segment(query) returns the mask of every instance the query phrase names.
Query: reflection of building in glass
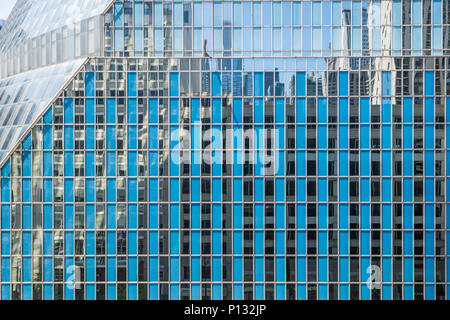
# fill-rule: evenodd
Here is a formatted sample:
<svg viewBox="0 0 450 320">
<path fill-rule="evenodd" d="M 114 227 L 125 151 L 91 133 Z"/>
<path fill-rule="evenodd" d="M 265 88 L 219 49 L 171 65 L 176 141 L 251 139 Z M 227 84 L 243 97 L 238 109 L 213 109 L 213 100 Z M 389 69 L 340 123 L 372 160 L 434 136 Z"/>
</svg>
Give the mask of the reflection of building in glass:
<svg viewBox="0 0 450 320">
<path fill-rule="evenodd" d="M 449 1 L 189 1 L 19 0 L 0 33 L 0 296 L 1 300 L 38 299 L 133 299 L 297 299 L 301 300 L 332 299 L 448 299 L 447 223 L 447 111 L 450 105 L 448 58 Z M 368 268 L 375 270 L 373 286 L 367 286 Z"/>
</svg>

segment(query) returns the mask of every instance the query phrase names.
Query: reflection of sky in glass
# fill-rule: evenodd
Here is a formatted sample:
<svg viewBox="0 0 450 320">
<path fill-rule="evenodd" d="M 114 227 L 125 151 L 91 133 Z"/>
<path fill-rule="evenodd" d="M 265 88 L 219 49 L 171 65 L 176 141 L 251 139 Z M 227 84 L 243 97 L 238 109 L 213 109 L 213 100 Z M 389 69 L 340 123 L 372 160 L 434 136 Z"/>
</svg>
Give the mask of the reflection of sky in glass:
<svg viewBox="0 0 450 320">
<path fill-rule="evenodd" d="M 2 19 L 6 20 L 16 2 L 16 0 L 3 0 L 1 1 L 0 10 L 0 19 Z"/>
</svg>

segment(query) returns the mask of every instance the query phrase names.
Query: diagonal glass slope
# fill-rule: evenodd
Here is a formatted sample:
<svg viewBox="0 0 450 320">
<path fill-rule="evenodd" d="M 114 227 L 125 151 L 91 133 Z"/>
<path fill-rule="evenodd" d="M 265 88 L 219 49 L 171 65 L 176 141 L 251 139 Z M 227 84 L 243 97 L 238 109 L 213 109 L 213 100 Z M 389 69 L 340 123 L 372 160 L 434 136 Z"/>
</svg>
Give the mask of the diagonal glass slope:
<svg viewBox="0 0 450 320">
<path fill-rule="evenodd" d="M 68 62 L 23 73 L 7 78 L 0 80 L 0 163 L 2 163 L 8 154 L 15 146 L 29 128 L 38 118 L 52 101 L 63 87 L 74 74 L 83 64 L 86 59 L 79 59 Z"/>
</svg>

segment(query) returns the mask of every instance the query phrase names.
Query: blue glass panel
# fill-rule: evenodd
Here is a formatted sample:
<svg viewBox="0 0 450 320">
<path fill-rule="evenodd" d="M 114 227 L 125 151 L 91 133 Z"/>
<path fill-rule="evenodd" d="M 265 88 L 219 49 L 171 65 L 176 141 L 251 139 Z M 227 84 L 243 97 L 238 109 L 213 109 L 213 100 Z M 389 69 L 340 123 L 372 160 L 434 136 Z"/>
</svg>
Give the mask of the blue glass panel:
<svg viewBox="0 0 450 320">
<path fill-rule="evenodd" d="M 170 281 L 175 281 L 173 282 L 179 281 L 179 258 L 177 257 L 171 257 L 170 260 Z"/>
<path fill-rule="evenodd" d="M 95 149 L 95 130 L 94 126 L 85 126 L 86 134 L 86 143 L 85 145 L 86 149 Z"/>
<path fill-rule="evenodd" d="M 212 96 L 221 96 L 222 92 L 221 74 L 218 72 L 213 72 L 212 75 Z"/>
<path fill-rule="evenodd" d="M 429 149 L 433 149 L 434 147 L 434 140 L 435 129 L 434 125 L 428 124 L 430 125 L 425 125 L 425 148 Z"/>
<path fill-rule="evenodd" d="M 107 222 L 107 228 L 110 229 L 115 229 L 116 227 L 116 206 L 114 205 L 107 205 L 107 218 L 106 216 Z"/>
<path fill-rule="evenodd" d="M 285 216 L 284 205 L 280 204 L 277 204 L 276 206 L 275 219 L 275 227 L 278 229 L 284 229 L 285 225 Z"/>
<path fill-rule="evenodd" d="M 391 122 L 391 102 L 390 98 L 383 98 L 382 101 L 382 122 L 388 123 Z"/>
<path fill-rule="evenodd" d="M 180 212 L 180 210 L 179 205 L 171 205 L 170 208 L 170 228 L 175 228 L 175 229 L 179 228 Z"/>
<path fill-rule="evenodd" d="M 348 72 L 339 72 L 339 95 L 342 96 L 348 96 L 349 79 L 349 75 Z"/>
<path fill-rule="evenodd" d="M 256 231 L 255 234 L 254 244 L 255 246 L 255 254 L 263 254 L 264 252 L 264 235 L 262 231 Z M 259 276 L 255 275 L 256 278 Z"/>
<path fill-rule="evenodd" d="M 325 98 L 319 98 L 318 101 L 318 110 L 317 108 L 318 122 L 321 123 L 326 123 L 327 121 L 327 114 L 328 116 L 327 109 L 327 99 Z"/>
<path fill-rule="evenodd" d="M 297 232 L 297 250 L 298 254 L 302 254 L 300 255 L 306 254 L 306 232 L 302 231 L 298 231 L 300 232 Z"/>
<path fill-rule="evenodd" d="M 425 151 L 425 176 L 434 176 L 434 165 L 435 161 L 434 156 L 434 152 L 432 151 Z"/>
<path fill-rule="evenodd" d="M 361 144 L 361 149 L 368 149 L 370 146 L 370 127 L 367 125 L 362 125 L 360 126 L 361 134 L 360 140 L 361 138 L 360 146 Z"/>
<path fill-rule="evenodd" d="M 157 202 L 158 200 L 159 191 L 158 184 L 158 179 L 149 179 L 149 201 L 152 202 Z"/>
<path fill-rule="evenodd" d="M 434 109 L 434 98 L 425 98 L 425 113 L 424 111 L 425 117 L 425 122 L 434 122 L 434 116 L 435 112 Z"/>
<path fill-rule="evenodd" d="M 222 266 L 221 257 L 213 257 L 212 260 L 212 280 L 215 282 L 221 281 L 222 277 Z"/>
<path fill-rule="evenodd" d="M 243 243 L 242 236 L 242 231 L 234 231 L 233 234 L 233 254 L 237 255 L 241 255 L 243 250 L 242 247 L 242 241 Z"/>
<path fill-rule="evenodd" d="M 52 202 L 53 198 L 53 192 L 52 183 L 52 179 L 44 179 L 43 184 L 43 201 L 46 202 Z"/>
<path fill-rule="evenodd" d="M 73 255 L 74 249 L 74 235 L 73 231 L 67 231 L 63 233 L 65 237 L 64 240 L 64 253 L 67 255 Z M 67 268 L 67 265 L 66 266 Z"/>
<path fill-rule="evenodd" d="M 346 98 L 340 98 L 339 101 L 339 122 L 342 123 L 348 123 L 349 121 L 349 108 L 348 99 Z"/>
<path fill-rule="evenodd" d="M 299 98 L 295 100 L 297 101 L 296 111 L 297 123 L 305 123 L 306 121 L 306 112 L 305 99 L 303 98 Z"/>
<path fill-rule="evenodd" d="M 178 123 L 179 121 L 179 100 L 177 99 L 170 99 L 170 123 Z"/>
<path fill-rule="evenodd" d="M 237 202 L 241 202 L 243 193 L 242 190 L 242 179 L 233 179 L 233 200 Z"/>
<path fill-rule="evenodd" d="M 413 242 L 413 233 L 411 232 L 404 232 L 404 253 L 405 255 L 409 255 L 413 254 L 413 248 L 412 250 Z"/>
<path fill-rule="evenodd" d="M 130 204 L 128 207 L 128 228 L 131 229 L 136 229 L 137 227 L 137 206 L 134 204 Z"/>
<path fill-rule="evenodd" d="M 86 99 L 85 104 L 85 123 L 90 124 L 94 124 L 95 122 L 95 100 L 93 99 Z"/>
<path fill-rule="evenodd" d="M 137 202 L 137 179 L 133 179 L 129 178 L 128 181 L 128 202 Z"/>
<path fill-rule="evenodd" d="M 158 123 L 158 99 L 154 98 L 150 98 L 149 101 L 149 123 L 155 124 Z"/>
<path fill-rule="evenodd" d="M 115 255 L 116 253 L 116 241 L 117 243 L 116 236 L 116 232 L 114 231 L 108 231 L 107 234 L 107 240 L 106 238 L 107 246 L 107 251 L 106 251 L 108 255 Z"/>
<path fill-rule="evenodd" d="M 53 126 L 43 126 L 43 149 L 46 150 L 52 149 L 53 144 L 52 127 Z"/>
<path fill-rule="evenodd" d="M 348 125 L 340 125 L 339 128 L 339 148 L 344 149 L 348 149 L 349 137 L 349 129 Z"/>
<path fill-rule="evenodd" d="M 296 80 L 297 80 L 296 84 L 296 88 L 297 96 L 305 96 L 306 94 L 306 73 L 304 72 L 297 72 L 297 75 Z"/>
<path fill-rule="evenodd" d="M 74 130 L 73 126 L 65 126 L 64 129 L 64 148 L 67 149 L 73 149 L 74 134 Z"/>
<path fill-rule="evenodd" d="M 138 155 L 137 157 L 137 152 L 131 151 L 129 151 L 128 154 L 128 176 L 137 176 L 137 170 L 138 164 L 137 166 L 137 161 Z"/>
<path fill-rule="evenodd" d="M 300 149 L 304 149 L 305 147 L 305 126 L 303 125 L 297 125 L 296 128 L 296 140 L 297 148 Z M 299 165 L 297 166 L 298 170 L 303 170 L 303 168 L 299 168 Z"/>
<path fill-rule="evenodd" d="M 74 200 L 74 184 L 73 179 L 69 178 L 65 178 L 67 179 L 64 179 L 64 200 L 67 202 L 73 202 Z"/>
<path fill-rule="evenodd" d="M 413 106 L 412 108 L 413 102 L 412 98 L 408 97 L 404 97 L 403 100 L 403 120 L 404 122 L 411 123 L 412 121 L 412 115 Z"/>
<path fill-rule="evenodd" d="M 29 133 L 24 139 L 22 143 L 22 149 L 27 150 L 31 150 L 32 140 L 31 133 Z M 2 174 L 3 176 L 3 173 Z"/>
<path fill-rule="evenodd" d="M 426 202 L 430 202 L 434 201 L 434 179 L 430 178 L 426 178 L 425 181 L 425 200 Z"/>
<path fill-rule="evenodd" d="M 340 282 L 348 282 L 349 280 L 349 259 L 346 257 L 340 257 L 339 262 L 340 272 L 340 278 L 339 276 Z M 341 298 L 342 300 L 342 295 Z"/>
<path fill-rule="evenodd" d="M 198 257 L 192 257 L 191 260 L 191 264 L 192 268 L 191 273 L 192 271 L 191 277 L 191 281 L 196 282 L 200 281 L 200 258 Z"/>
<path fill-rule="evenodd" d="M 221 104 L 221 100 L 219 99 L 212 99 L 212 112 L 211 110 L 212 118 L 212 123 L 221 123 L 222 119 L 221 114 L 221 108 L 222 110 Z M 192 103 L 193 113 L 197 108 L 197 103 L 198 105 L 198 116 L 194 117 L 192 114 L 192 119 L 191 121 L 195 123 L 199 123 L 200 121 L 200 109 L 199 105 L 200 101 L 199 99 L 192 99 Z M 255 109 L 256 107 L 256 100 L 255 102 Z"/>
<path fill-rule="evenodd" d="M 434 95 L 435 91 L 434 84 L 435 78 L 434 71 L 425 71 L 425 95 Z"/>
<path fill-rule="evenodd" d="M 88 231 L 87 233 L 86 231 L 86 254 L 89 255 L 94 255 L 95 253 L 95 232 Z M 95 278 L 90 278 L 92 279 L 87 281 L 93 281 L 94 279 Z"/>
<path fill-rule="evenodd" d="M 297 226 L 299 229 L 303 229 L 306 228 L 306 206 L 303 204 L 301 204 L 297 206 Z"/>
<path fill-rule="evenodd" d="M 275 122 L 278 123 L 284 123 L 284 114 L 285 112 L 284 107 L 285 109 L 284 103 L 284 99 L 277 98 L 276 100 L 275 98 Z"/>
<path fill-rule="evenodd" d="M 300 282 L 305 282 L 306 280 L 306 258 L 304 257 L 298 257 L 297 260 L 297 281 Z"/>
<path fill-rule="evenodd" d="M 31 179 L 24 178 L 22 181 L 22 201 L 25 202 L 31 202 L 31 196 L 32 184 Z"/>
<path fill-rule="evenodd" d="M 45 113 L 43 117 L 43 123 L 46 124 L 52 124 L 53 118 L 52 107 L 50 107 Z"/>
<path fill-rule="evenodd" d="M 382 96 L 385 97 L 387 96 L 391 96 L 391 72 L 389 71 L 383 71 L 382 74 Z"/>
<path fill-rule="evenodd" d="M 339 253 L 342 255 L 347 255 L 349 251 L 348 246 L 349 248 L 349 235 L 347 231 L 340 231 L 339 234 Z M 340 226 L 341 228 L 343 227 L 341 226 Z"/>
<path fill-rule="evenodd" d="M 93 72 L 86 72 L 85 75 L 85 93 L 87 97 L 91 97 L 95 96 L 95 73 Z"/>
<path fill-rule="evenodd" d="M 349 165 L 348 152 L 344 151 L 340 151 L 339 154 L 339 172 L 341 176 L 348 176 L 348 169 Z"/>
<path fill-rule="evenodd" d="M 137 149 L 137 127 L 133 125 L 129 125 L 128 128 L 128 148 L 131 149 Z"/>
<path fill-rule="evenodd" d="M 255 204 L 255 219 L 254 226 L 255 224 L 255 229 L 262 229 L 264 225 L 263 223 L 264 219 L 264 208 L 262 204 Z"/>
<path fill-rule="evenodd" d="M 255 72 L 254 75 L 254 92 L 255 96 L 263 96 L 264 94 L 264 88 L 263 73 L 261 72 Z"/>
<path fill-rule="evenodd" d="M 22 176 L 26 177 L 30 177 L 31 175 L 32 166 L 31 163 L 31 152 L 27 151 L 23 151 L 22 154 Z M 5 202 L 7 201 L 5 199 L 2 195 L 2 201 Z M 8 181 L 6 179 L 2 179 L 2 183 L 4 181 Z"/>
<path fill-rule="evenodd" d="M 112 282 L 116 281 L 116 258 L 114 257 L 108 257 L 107 260 L 107 280 L 108 282 Z"/>
<path fill-rule="evenodd" d="M 70 98 L 65 98 L 64 101 L 64 123 L 67 124 L 72 124 L 74 121 L 74 100 Z"/>
<path fill-rule="evenodd" d="M 404 151 L 403 154 L 403 163 L 404 161 L 403 170 L 403 174 L 406 176 L 412 176 L 412 167 L 413 163 L 412 158 L 412 152 L 410 151 Z"/>
<path fill-rule="evenodd" d="M 179 96 L 179 73 L 175 73 L 174 72 L 170 73 L 170 96 Z"/>
<path fill-rule="evenodd" d="M 219 231 L 213 231 L 212 236 L 212 254 L 219 254 L 219 256 L 222 252 L 222 239 L 221 232 Z"/>
<path fill-rule="evenodd" d="M 114 152 L 107 152 L 107 176 L 116 176 L 116 153 Z"/>
<path fill-rule="evenodd" d="M 66 177 L 70 177 L 73 176 L 74 169 L 74 163 L 73 152 L 69 152 L 68 151 L 64 152 L 64 173 Z"/>
<path fill-rule="evenodd" d="M 238 282 L 242 281 L 243 267 L 242 269 L 243 264 L 242 257 L 234 257 L 233 260 L 233 280 L 234 282 Z"/>
<path fill-rule="evenodd" d="M 391 152 L 389 151 L 383 151 L 382 154 L 382 175 L 385 176 L 390 176 L 391 174 Z M 389 197 L 390 199 L 390 196 Z"/>
<path fill-rule="evenodd" d="M 10 232 L 2 232 L 1 235 L 1 254 L 4 255 L 10 255 L 10 244 Z"/>
</svg>

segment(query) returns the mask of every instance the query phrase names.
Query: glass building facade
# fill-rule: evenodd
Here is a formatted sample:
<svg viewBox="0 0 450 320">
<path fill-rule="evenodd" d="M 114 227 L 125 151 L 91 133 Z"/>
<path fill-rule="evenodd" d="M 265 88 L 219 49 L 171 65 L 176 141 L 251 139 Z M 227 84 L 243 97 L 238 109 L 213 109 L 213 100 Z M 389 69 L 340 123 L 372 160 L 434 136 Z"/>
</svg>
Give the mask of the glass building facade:
<svg viewBox="0 0 450 320">
<path fill-rule="evenodd" d="M 339 300 L 446 299 L 450 297 L 450 258 L 447 184 L 450 176 L 450 97 L 450 2 L 441 0 L 206 1 L 19 0 L 0 33 L 0 243 L 0 299 L 5 300 L 63 300 L 185 299 L 200 300 L 241 299 Z"/>
</svg>

